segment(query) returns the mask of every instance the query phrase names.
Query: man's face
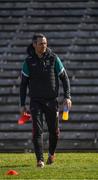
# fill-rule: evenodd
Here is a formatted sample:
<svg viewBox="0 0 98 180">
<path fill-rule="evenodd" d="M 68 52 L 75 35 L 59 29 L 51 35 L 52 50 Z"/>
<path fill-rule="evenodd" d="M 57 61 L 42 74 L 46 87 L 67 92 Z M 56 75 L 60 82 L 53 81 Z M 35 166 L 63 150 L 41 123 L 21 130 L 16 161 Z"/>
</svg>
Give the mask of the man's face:
<svg viewBox="0 0 98 180">
<path fill-rule="evenodd" d="M 46 52 L 47 46 L 47 40 L 44 36 L 43 38 L 38 38 L 36 43 L 34 43 L 34 45 L 35 51 L 39 53 L 40 54 L 44 54 L 42 53 Z"/>
</svg>

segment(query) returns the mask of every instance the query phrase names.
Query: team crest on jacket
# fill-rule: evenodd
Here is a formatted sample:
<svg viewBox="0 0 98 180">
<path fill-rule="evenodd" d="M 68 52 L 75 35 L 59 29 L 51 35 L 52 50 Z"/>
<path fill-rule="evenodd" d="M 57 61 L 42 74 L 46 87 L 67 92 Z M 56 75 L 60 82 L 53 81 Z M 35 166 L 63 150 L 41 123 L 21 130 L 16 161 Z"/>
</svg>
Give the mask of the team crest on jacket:
<svg viewBox="0 0 98 180">
<path fill-rule="evenodd" d="M 32 63 L 32 66 L 36 66 L 36 63 Z"/>
</svg>

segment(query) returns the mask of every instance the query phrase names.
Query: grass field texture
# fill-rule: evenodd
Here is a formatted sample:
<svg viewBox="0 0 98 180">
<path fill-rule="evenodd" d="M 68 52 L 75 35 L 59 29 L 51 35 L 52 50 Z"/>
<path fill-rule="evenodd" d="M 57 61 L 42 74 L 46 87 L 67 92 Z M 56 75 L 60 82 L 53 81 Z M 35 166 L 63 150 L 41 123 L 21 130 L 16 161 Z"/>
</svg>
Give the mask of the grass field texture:
<svg viewBox="0 0 98 180">
<path fill-rule="evenodd" d="M 59 179 L 65 180 L 70 179 L 80 179 L 87 180 L 85 179 L 97 180 L 98 178 L 98 154 L 96 153 L 56 153 L 56 161 L 51 165 L 44 165 L 46 166 L 42 169 L 36 167 L 36 161 L 34 153 L 10 153 L 6 153 L 2 154 L 1 152 L 0 157 L 0 180 L 5 179 L 49 179 L 47 180 L 52 179 L 52 180 Z M 9 170 L 14 170 L 18 172 L 20 174 L 16 175 L 6 175 L 6 172 Z M 47 159 L 47 154 L 45 152 L 44 156 L 45 158 L 45 163 Z"/>
</svg>

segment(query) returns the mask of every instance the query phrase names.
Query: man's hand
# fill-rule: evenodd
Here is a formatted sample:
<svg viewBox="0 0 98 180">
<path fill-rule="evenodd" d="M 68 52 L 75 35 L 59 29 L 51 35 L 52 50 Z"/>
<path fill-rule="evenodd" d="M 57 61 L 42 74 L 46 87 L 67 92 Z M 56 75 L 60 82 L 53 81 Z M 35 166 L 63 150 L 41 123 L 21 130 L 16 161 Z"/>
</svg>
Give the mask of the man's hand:
<svg viewBox="0 0 98 180">
<path fill-rule="evenodd" d="M 23 107 L 20 107 L 20 115 L 23 116 L 26 111 L 26 107 L 25 106 L 21 106 Z"/>
<path fill-rule="evenodd" d="M 70 110 L 71 109 L 72 103 L 71 99 L 65 99 L 63 104 L 67 106 L 68 110 Z"/>
</svg>

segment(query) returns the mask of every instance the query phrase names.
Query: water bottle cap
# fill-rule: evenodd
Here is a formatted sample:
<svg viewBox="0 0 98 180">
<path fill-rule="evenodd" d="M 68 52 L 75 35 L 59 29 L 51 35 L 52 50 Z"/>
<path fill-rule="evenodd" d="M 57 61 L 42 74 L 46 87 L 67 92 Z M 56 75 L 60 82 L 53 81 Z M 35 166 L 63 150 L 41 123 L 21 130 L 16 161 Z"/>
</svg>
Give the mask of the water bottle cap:
<svg viewBox="0 0 98 180">
<path fill-rule="evenodd" d="M 65 105 L 64 107 L 64 111 L 68 111 L 68 109 Z"/>
</svg>

